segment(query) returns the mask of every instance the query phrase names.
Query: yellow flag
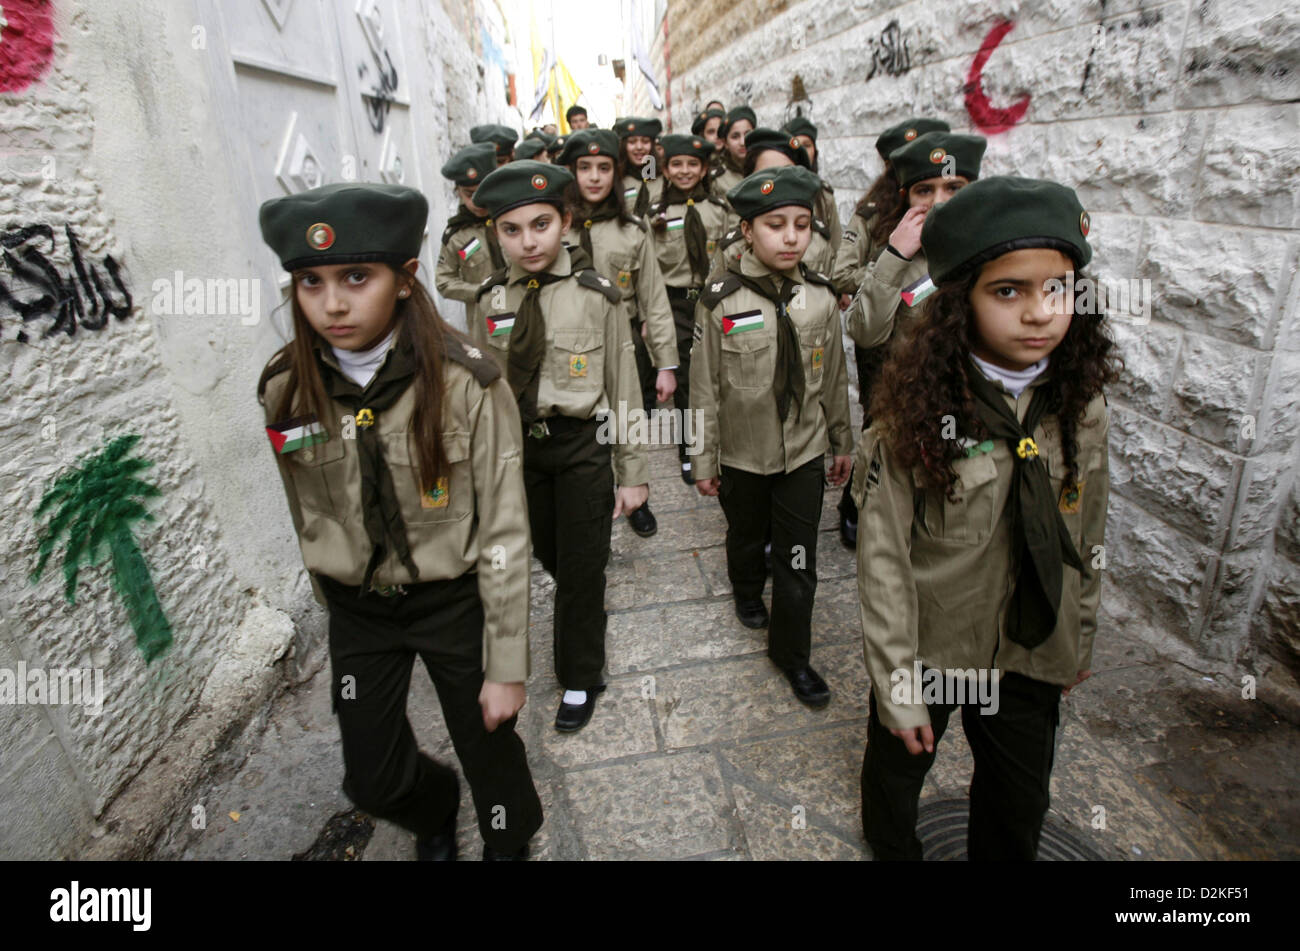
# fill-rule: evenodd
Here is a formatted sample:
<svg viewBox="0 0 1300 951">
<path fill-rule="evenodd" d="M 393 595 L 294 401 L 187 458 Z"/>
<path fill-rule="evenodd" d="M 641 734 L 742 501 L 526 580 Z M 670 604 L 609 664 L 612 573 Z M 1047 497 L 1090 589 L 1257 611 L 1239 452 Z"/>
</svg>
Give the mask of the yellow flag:
<svg viewBox="0 0 1300 951">
<path fill-rule="evenodd" d="M 558 124 L 561 134 L 568 134 L 570 130 L 565 113 L 569 107 L 577 103 L 581 95 L 581 90 L 562 60 L 557 59 L 552 87 L 557 93 L 557 101 L 554 106 Z"/>
</svg>

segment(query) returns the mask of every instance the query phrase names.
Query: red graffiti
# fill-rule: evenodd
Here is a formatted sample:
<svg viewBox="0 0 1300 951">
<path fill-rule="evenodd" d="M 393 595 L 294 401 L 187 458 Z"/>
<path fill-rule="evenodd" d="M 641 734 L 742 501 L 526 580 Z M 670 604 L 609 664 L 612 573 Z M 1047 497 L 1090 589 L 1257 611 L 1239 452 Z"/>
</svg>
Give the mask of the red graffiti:
<svg viewBox="0 0 1300 951">
<path fill-rule="evenodd" d="M 982 89 L 982 71 L 985 65 L 1006 34 L 1014 28 L 1014 21 L 1004 20 L 997 23 L 985 38 L 970 68 L 964 88 L 966 108 L 974 124 L 983 132 L 990 134 L 1006 131 L 1020 122 L 1027 111 L 1031 97 L 1027 93 L 1007 108 L 994 107 Z"/>
<path fill-rule="evenodd" d="M 4 0 L 0 10 L 0 92 L 20 92 L 41 77 L 52 61 L 54 33 L 52 13 L 49 0 Z"/>
</svg>

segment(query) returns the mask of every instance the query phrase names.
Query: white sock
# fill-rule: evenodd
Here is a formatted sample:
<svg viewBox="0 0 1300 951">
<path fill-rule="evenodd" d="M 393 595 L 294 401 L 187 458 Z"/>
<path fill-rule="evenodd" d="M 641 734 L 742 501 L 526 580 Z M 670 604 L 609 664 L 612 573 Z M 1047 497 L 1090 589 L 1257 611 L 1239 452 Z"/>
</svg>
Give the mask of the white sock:
<svg viewBox="0 0 1300 951">
<path fill-rule="evenodd" d="M 566 704 L 579 705 L 584 704 L 587 699 L 587 692 L 584 690 L 566 690 L 562 702 Z"/>
</svg>

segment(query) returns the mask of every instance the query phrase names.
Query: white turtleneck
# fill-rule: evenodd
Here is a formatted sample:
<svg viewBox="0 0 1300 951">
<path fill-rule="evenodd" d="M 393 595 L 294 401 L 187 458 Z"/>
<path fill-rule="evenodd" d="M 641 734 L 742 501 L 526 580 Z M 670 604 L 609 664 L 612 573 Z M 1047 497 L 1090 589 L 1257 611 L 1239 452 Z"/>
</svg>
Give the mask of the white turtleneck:
<svg viewBox="0 0 1300 951">
<path fill-rule="evenodd" d="M 1013 371 L 991 364 L 972 353 L 971 358 L 987 379 L 1000 383 L 1017 399 L 1031 383 L 1048 368 L 1049 356 L 1021 371 Z"/>
<path fill-rule="evenodd" d="M 341 370 L 347 377 L 364 389 L 373 379 L 379 370 L 396 336 L 396 326 L 386 337 L 370 349 L 352 351 L 331 347 Z"/>
</svg>

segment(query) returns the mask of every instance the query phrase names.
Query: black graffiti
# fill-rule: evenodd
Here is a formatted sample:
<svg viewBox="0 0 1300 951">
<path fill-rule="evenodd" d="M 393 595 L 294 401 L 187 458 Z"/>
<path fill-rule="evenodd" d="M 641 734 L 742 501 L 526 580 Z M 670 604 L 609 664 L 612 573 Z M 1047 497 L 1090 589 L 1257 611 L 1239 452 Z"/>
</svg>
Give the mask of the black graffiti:
<svg viewBox="0 0 1300 951">
<path fill-rule="evenodd" d="M 102 258 L 103 269 L 107 272 L 107 282 L 94 262 L 88 263 L 81 250 L 80 243 L 69 225 L 64 228 L 73 272 L 63 276 L 49 258 L 56 246 L 54 230 L 50 225 L 34 224 L 0 233 L 0 256 L 14 279 L 8 283 L 0 279 L 0 308 L 9 307 L 22 318 L 23 325 L 46 316 L 54 320 L 41 337 L 48 337 L 61 330 L 72 337 L 78 326 L 97 331 L 104 330 L 111 315 L 122 321 L 132 312 L 132 297 L 123 279 L 121 265 L 109 254 Z M 22 343 L 28 339 L 25 329 L 20 329 L 16 338 Z M 43 253 L 36 243 L 49 242 L 49 250 Z M 107 285 L 109 280 L 116 289 L 117 300 Z"/>
<path fill-rule="evenodd" d="M 368 93 L 363 92 L 362 97 L 366 107 L 367 118 L 373 131 L 377 133 L 382 132 L 398 87 L 398 73 L 387 50 L 384 48 L 381 61 L 379 54 L 374 54 L 375 65 L 379 78 L 377 83 Z M 369 69 L 363 62 L 358 69 L 359 76 L 364 77 Z"/>
<path fill-rule="evenodd" d="M 871 54 L 870 67 L 866 79 L 870 80 L 879 74 L 898 76 L 905 74 L 911 67 L 910 54 L 898 20 L 894 19 L 889 22 L 878 38 L 873 38 L 868 41 Z"/>
</svg>

